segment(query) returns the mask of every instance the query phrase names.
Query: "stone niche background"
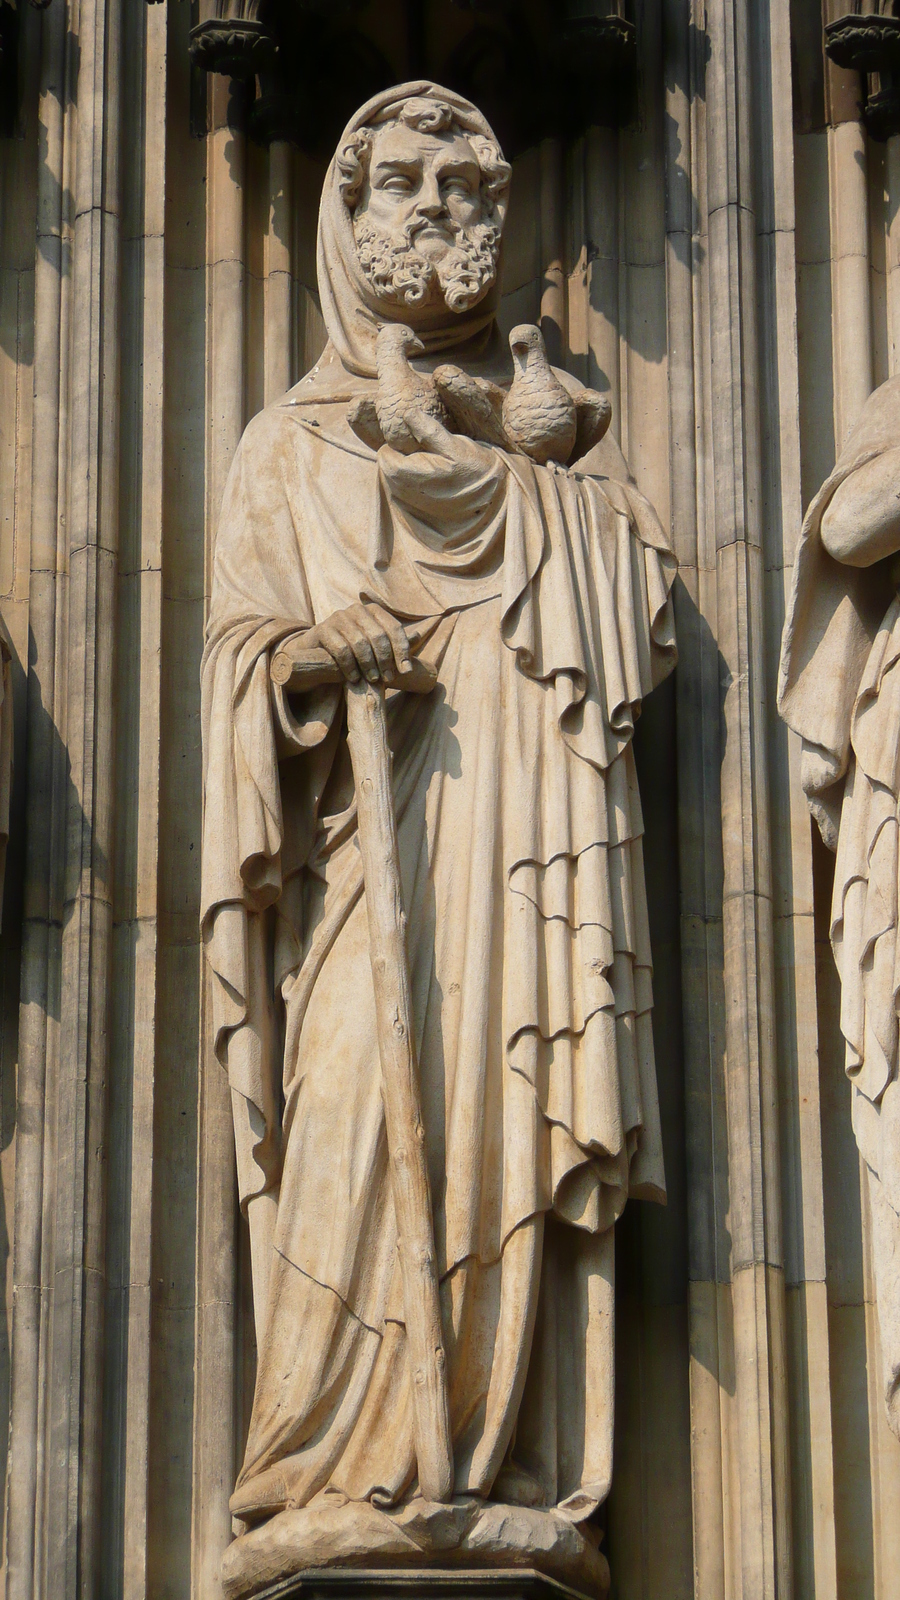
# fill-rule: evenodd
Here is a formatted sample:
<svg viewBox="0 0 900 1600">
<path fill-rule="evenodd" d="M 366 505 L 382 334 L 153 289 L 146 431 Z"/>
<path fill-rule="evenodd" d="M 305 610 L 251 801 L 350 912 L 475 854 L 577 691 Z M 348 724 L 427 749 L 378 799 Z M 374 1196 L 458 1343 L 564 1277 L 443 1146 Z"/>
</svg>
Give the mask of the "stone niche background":
<svg viewBox="0 0 900 1600">
<path fill-rule="evenodd" d="M 247 135 L 247 95 L 190 67 L 191 6 L 178 0 L 51 0 L 45 11 L 20 10 L 14 135 L 0 141 L 0 600 L 13 645 L 17 718 L 15 803 L 1 946 L 0 1431 L 11 1437 L 3 1518 L 5 1600 L 210 1600 L 230 1524 L 226 1505 L 247 1414 L 254 1364 L 245 1238 L 236 1215 L 227 1085 L 203 1048 L 204 990 L 197 924 L 200 820 L 199 671 L 213 534 L 228 463 L 246 420 L 304 373 L 323 347 L 313 259 L 321 159 L 281 139 L 264 148 Z M 867 1243 L 827 934 L 830 861 L 812 840 L 792 744 L 774 712 L 774 687 L 784 600 L 801 513 L 874 384 L 900 368 L 900 148 L 874 142 L 858 120 L 859 80 L 823 64 L 818 2 L 636 0 L 634 101 L 619 128 L 600 95 L 581 131 L 540 128 L 517 144 L 502 320 L 540 320 L 556 358 L 613 399 L 613 424 L 637 480 L 671 530 L 682 568 L 677 595 L 681 666 L 645 710 L 639 742 L 655 964 L 656 1030 L 670 1207 L 631 1206 L 618 1230 L 617 1475 L 605 1518 L 616 1600 L 894 1599 L 900 1592 L 900 1449 L 881 1416 Z M 415 69 L 400 6 L 372 0 L 358 18 L 401 76 Z M 430 14 L 457 34 L 484 21 L 434 0 Z"/>
</svg>

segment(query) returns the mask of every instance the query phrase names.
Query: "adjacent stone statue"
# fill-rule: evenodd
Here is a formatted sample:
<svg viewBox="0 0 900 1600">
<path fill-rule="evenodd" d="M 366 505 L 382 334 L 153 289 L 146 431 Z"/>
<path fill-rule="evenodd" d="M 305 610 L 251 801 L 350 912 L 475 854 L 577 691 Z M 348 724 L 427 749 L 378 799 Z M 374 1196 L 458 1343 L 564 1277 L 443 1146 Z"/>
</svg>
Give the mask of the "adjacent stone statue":
<svg viewBox="0 0 900 1600">
<path fill-rule="evenodd" d="M 797 553 L 793 591 L 783 641 L 779 701 L 782 717 L 803 739 L 802 782 L 825 842 L 836 854 L 830 937 L 842 985 L 841 1026 L 846 1043 L 846 1067 L 852 1085 L 853 1127 L 868 1172 L 875 1280 L 884 1368 L 884 1393 L 891 1427 L 900 1437 L 900 1083 L 898 1079 L 900 845 L 900 600 L 898 594 L 900 539 L 900 378 L 891 379 L 871 396 L 832 473 L 808 509 Z"/>
<path fill-rule="evenodd" d="M 0 620 L 0 912 L 2 912 L 6 859 L 9 834 L 13 765 L 13 747 L 14 739 L 12 686 L 11 679 L 12 647 L 4 623 Z"/>
<path fill-rule="evenodd" d="M 592 1515 L 610 1490 L 613 1416 L 613 1226 L 629 1195 L 665 1196 L 651 1027 L 651 969 L 632 735 L 643 698 L 674 666 L 671 550 L 608 432 L 608 404 L 547 364 L 537 328 L 516 329 L 512 355 L 496 331 L 501 243 L 510 175 L 491 129 L 474 106 L 449 90 L 414 82 L 377 96 L 349 124 L 324 183 L 319 232 L 319 290 L 330 343 L 313 372 L 248 426 L 230 475 L 219 528 L 203 681 L 205 779 L 202 928 L 211 969 L 214 1046 L 232 1087 L 240 1198 L 250 1226 L 258 1366 L 249 1437 L 231 1508 L 241 1530 L 225 1559 L 225 1593 L 245 1596 L 288 1574 L 322 1566 L 534 1567 L 597 1594 L 609 1581 Z M 359 811 L 346 729 L 360 686 L 385 713 L 394 774 L 388 793 L 407 931 L 405 950 L 374 948 L 371 860 L 360 834 L 378 796 L 368 776 Z M 435 1470 L 411 1371 L 412 1270 L 435 1283 L 437 1376 L 448 1420 L 449 1479 Z M 413 1204 L 387 1076 L 392 1041 L 419 1072 L 413 1091 L 430 1215 L 412 1219 L 434 1243 L 409 1264 L 396 1221 Z M 400 995 L 387 1026 L 375 995 Z"/>
</svg>

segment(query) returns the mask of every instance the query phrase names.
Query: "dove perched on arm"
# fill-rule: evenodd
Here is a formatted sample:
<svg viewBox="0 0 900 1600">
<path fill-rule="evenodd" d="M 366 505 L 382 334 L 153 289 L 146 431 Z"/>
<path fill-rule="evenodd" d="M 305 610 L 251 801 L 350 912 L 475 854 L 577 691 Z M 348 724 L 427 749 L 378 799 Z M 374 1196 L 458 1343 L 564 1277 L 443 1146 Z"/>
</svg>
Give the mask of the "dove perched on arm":
<svg viewBox="0 0 900 1600">
<path fill-rule="evenodd" d="M 562 385 L 550 366 L 542 334 L 535 325 L 521 325 L 512 331 L 509 341 L 516 369 L 513 383 L 503 405 L 503 425 L 509 440 L 539 464 L 568 462 L 575 447 L 577 432 L 577 410 L 575 400 Z"/>
<path fill-rule="evenodd" d="M 410 356 L 424 354 L 424 345 L 407 325 L 396 323 L 382 326 L 376 341 L 376 360 L 378 387 L 374 396 L 363 397 L 350 411 L 349 420 L 357 435 L 374 449 L 385 443 L 406 454 L 422 449 L 421 441 L 408 424 L 413 412 L 422 413 L 445 428 L 452 429 L 452 420 L 432 379 L 416 371 L 410 364 Z"/>
<path fill-rule="evenodd" d="M 501 388 L 485 379 L 467 374 L 456 366 L 447 364 L 437 368 L 434 374 L 435 385 L 459 432 L 475 441 L 496 446 L 505 450 L 515 450 L 504 429 L 502 415 L 505 393 Z"/>
</svg>

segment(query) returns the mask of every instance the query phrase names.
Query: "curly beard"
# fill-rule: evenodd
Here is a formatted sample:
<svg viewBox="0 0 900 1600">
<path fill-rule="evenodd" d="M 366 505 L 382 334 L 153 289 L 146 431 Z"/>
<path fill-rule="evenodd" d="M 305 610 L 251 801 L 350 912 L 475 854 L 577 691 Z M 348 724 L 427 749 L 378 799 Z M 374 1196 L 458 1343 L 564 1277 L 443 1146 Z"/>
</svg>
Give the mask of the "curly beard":
<svg viewBox="0 0 900 1600">
<path fill-rule="evenodd" d="M 360 268 L 373 293 L 384 303 L 412 308 L 424 306 L 439 293 L 451 311 L 461 313 L 476 305 L 496 280 L 501 233 L 492 223 L 481 223 L 467 229 L 457 227 L 455 243 L 440 262 L 431 262 L 416 250 L 410 227 L 398 235 L 385 234 L 375 229 L 362 215 L 353 219 L 354 236 Z"/>
</svg>

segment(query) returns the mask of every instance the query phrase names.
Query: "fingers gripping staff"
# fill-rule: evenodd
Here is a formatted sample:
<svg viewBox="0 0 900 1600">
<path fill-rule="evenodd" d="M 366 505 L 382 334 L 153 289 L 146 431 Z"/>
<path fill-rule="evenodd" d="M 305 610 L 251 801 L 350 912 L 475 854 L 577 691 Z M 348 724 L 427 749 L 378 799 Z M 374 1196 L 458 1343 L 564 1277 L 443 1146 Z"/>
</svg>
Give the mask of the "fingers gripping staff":
<svg viewBox="0 0 900 1600">
<path fill-rule="evenodd" d="M 346 683 L 350 687 L 346 674 L 323 646 L 300 651 L 288 647 L 273 654 L 270 670 L 272 681 L 290 692 L 300 693 L 324 684 Z M 403 671 L 394 681 L 408 691 L 427 694 L 434 687 L 435 679 L 433 671 L 422 661 L 412 657 Z M 359 680 L 352 687 L 360 687 Z"/>
<path fill-rule="evenodd" d="M 346 682 L 349 751 L 354 775 L 367 910 L 390 1173 L 398 1235 L 420 1491 L 425 1499 L 444 1503 L 452 1498 L 454 1473 L 433 1225 L 416 1054 L 396 824 L 393 805 L 384 693 L 381 682 Z M 323 648 L 301 652 L 282 651 L 272 659 L 273 681 L 298 689 L 324 680 L 333 668 L 333 682 L 344 676 Z M 434 673 L 415 659 L 403 675 L 404 688 L 426 693 L 434 687 Z"/>
</svg>

